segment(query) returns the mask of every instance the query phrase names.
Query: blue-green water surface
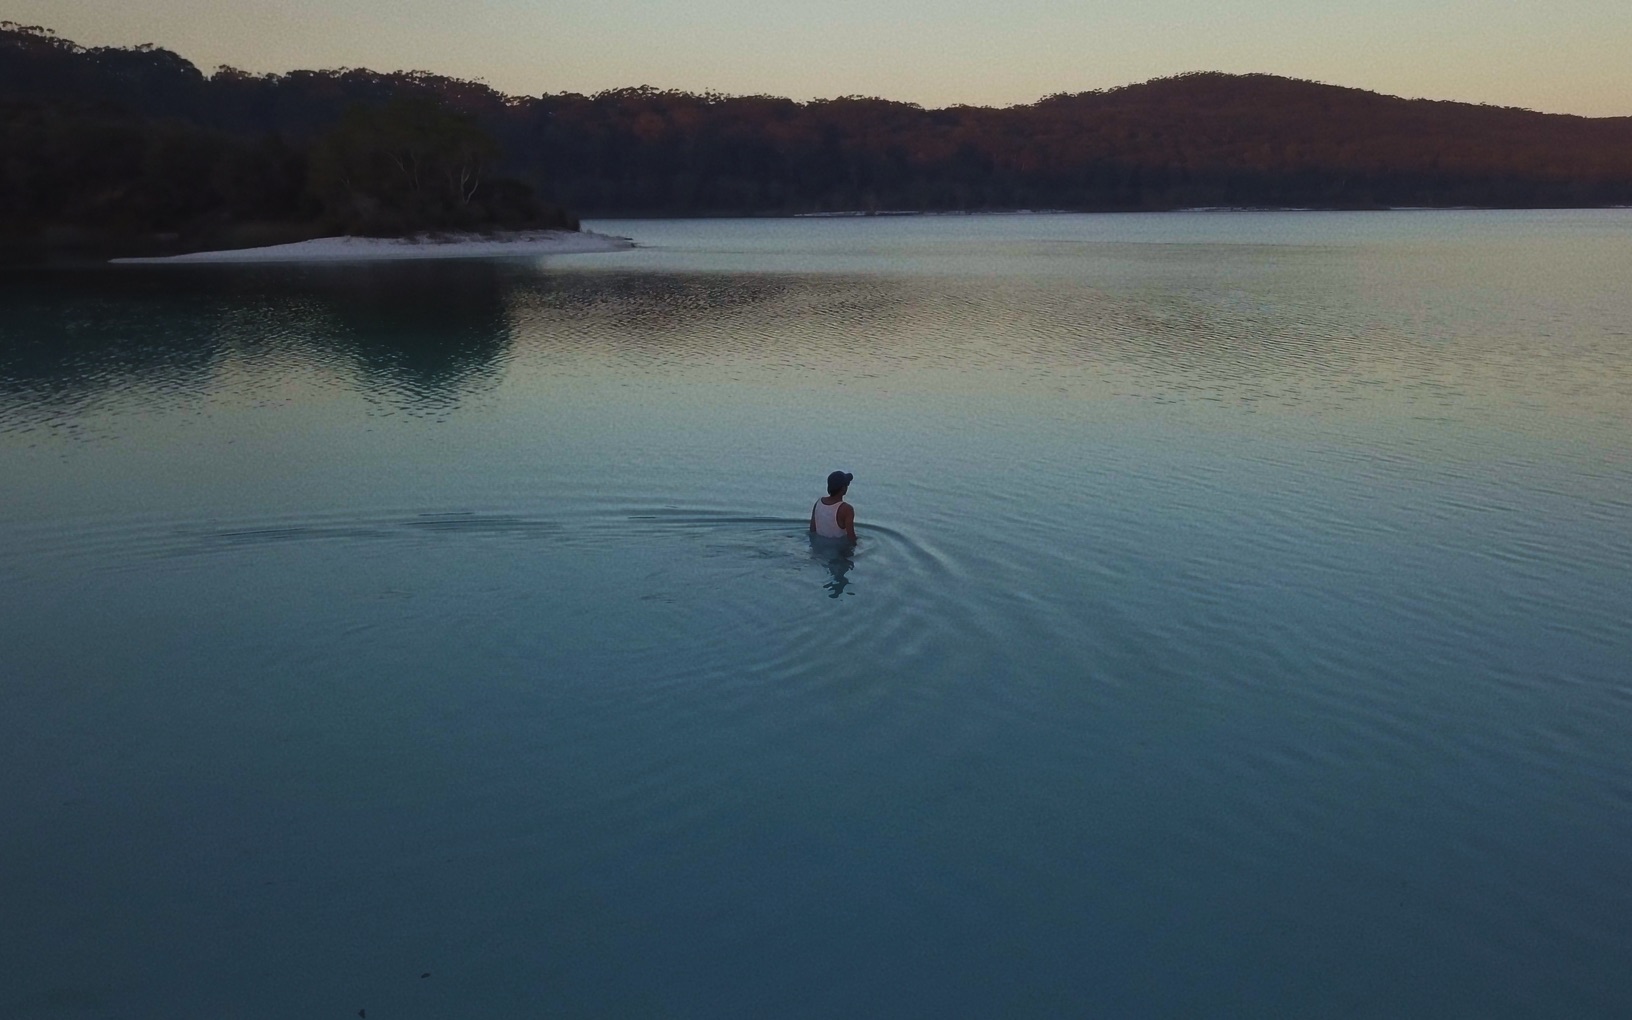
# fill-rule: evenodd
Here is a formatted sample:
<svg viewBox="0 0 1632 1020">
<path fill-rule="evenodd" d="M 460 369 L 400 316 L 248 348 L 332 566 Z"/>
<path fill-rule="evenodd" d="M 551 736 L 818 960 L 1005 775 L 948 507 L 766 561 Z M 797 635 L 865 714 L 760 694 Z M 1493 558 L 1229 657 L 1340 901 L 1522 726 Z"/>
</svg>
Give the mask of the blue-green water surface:
<svg viewBox="0 0 1632 1020">
<path fill-rule="evenodd" d="M 0 283 L 0 1015 L 9 1018 L 880 1017 L 1621 1017 L 1632 1006 L 1632 212 L 1067 215 L 590 224 L 643 244 L 626 254 L 408 265 L 132 267 L 14 274 Z M 860 545 L 846 552 L 807 539 L 808 510 L 831 469 L 853 470 Z"/>
</svg>

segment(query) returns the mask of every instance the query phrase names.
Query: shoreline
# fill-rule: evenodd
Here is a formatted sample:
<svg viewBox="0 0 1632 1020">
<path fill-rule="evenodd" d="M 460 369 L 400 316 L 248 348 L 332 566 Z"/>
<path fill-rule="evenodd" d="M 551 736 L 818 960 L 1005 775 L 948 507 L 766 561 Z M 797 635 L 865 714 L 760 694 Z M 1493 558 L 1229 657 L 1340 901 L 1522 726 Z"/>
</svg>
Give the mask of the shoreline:
<svg viewBox="0 0 1632 1020">
<path fill-rule="evenodd" d="M 600 253 L 628 250 L 636 247 L 632 239 L 586 231 L 545 230 L 490 233 L 428 234 L 395 238 L 335 236 L 261 247 L 194 252 L 169 256 L 124 257 L 107 260 L 114 264 L 193 264 L 392 261 L 418 259 L 532 257 L 552 255 Z"/>
<path fill-rule="evenodd" d="M 942 210 L 934 209 L 846 210 L 784 213 L 610 214 L 593 214 L 582 217 L 586 222 L 594 220 L 645 220 L 823 219 L 913 218 L 998 216 L 1009 217 L 1076 215 L 1109 216 L 1187 214 L 1192 213 L 1368 213 L 1421 212 L 1547 212 L 1621 210 L 1632 209 L 1632 204 L 1605 205 L 1521 206 L 1491 205 L 1413 206 L 1304 206 L 1236 205 L 1194 206 L 1147 209 L 1002 208 L 967 210 Z"/>
</svg>

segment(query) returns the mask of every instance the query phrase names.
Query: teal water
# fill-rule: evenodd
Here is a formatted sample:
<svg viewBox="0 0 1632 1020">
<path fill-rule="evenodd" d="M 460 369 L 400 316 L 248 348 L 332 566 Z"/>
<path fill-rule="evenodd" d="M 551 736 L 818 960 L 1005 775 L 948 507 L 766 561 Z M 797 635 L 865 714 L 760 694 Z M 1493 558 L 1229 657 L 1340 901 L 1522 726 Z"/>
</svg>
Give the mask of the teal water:
<svg viewBox="0 0 1632 1020">
<path fill-rule="evenodd" d="M 1616 1017 L 1632 1013 L 1632 460 L 1632 210 L 1555 213 L 1215 214 L 595 223 L 644 244 L 621 254 L 387 266 L 143 267 L 14 275 L 0 280 L 0 1012 L 6 1018 L 608 1016 L 747 1017 L 1149 1016 Z M 848 554 L 810 544 L 804 519 L 831 469 L 853 470 L 860 545 Z"/>
</svg>

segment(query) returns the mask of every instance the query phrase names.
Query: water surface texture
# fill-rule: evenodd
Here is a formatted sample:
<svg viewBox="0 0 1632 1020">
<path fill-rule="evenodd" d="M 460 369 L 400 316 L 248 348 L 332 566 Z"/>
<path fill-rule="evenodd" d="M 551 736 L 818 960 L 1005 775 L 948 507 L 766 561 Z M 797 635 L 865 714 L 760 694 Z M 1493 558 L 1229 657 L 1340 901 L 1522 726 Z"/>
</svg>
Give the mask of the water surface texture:
<svg viewBox="0 0 1632 1020">
<path fill-rule="evenodd" d="M 645 245 L 627 253 L 504 262 L 360 266 L 140 267 L 15 275 L 0 281 L 0 1013 L 15 1018 L 841 1017 L 1617 1017 L 1632 1014 L 1632 463 L 1632 210 L 1554 213 L 1200 214 L 595 223 Z M 831 469 L 854 471 L 859 547 L 813 547 L 804 527 Z"/>
</svg>

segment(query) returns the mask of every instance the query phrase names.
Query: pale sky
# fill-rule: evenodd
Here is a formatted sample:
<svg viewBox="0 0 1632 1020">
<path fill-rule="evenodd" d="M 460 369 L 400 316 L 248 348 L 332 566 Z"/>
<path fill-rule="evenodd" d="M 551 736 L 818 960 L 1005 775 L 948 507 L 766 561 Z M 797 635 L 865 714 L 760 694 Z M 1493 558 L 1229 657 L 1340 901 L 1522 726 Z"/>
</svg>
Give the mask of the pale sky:
<svg viewBox="0 0 1632 1020">
<path fill-rule="evenodd" d="M 861 94 L 941 106 L 959 103 L 999 106 L 1031 102 L 1044 95 L 1116 86 L 1185 71 L 1269 72 L 1398 95 L 1487 103 L 1593 116 L 1632 115 L 1632 0 L 945 0 L 470 0 L 459 4 L 398 0 L 0 0 L 0 19 L 47 26 L 83 45 L 128 45 L 149 42 L 174 50 L 207 71 L 223 63 L 258 72 L 349 66 L 379 70 L 420 69 L 483 81 L 511 95 L 595 91 L 631 85 L 809 98 Z"/>
</svg>

